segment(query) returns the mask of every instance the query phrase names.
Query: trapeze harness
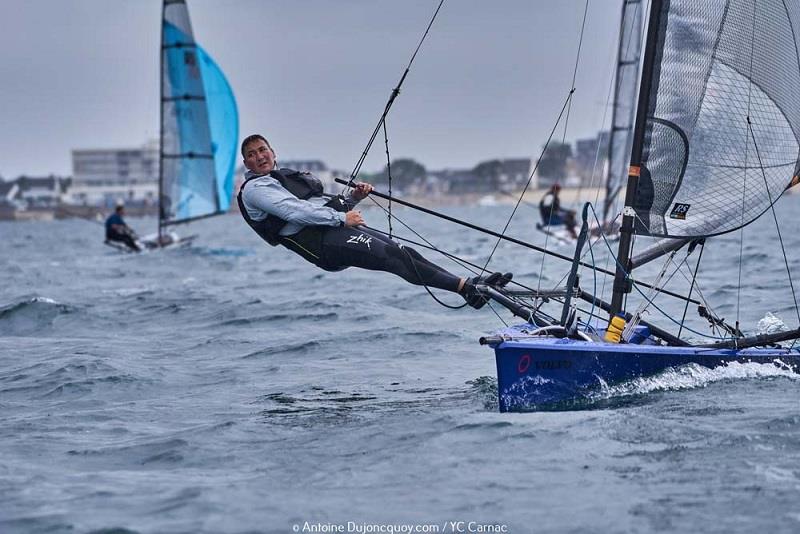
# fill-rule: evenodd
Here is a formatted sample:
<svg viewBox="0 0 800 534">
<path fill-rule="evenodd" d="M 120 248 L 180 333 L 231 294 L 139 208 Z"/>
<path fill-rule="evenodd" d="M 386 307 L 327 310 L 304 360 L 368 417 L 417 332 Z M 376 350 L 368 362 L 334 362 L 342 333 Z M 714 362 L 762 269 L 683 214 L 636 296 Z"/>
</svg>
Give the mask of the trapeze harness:
<svg viewBox="0 0 800 534">
<path fill-rule="evenodd" d="M 244 182 L 237 197 L 241 214 L 249 226 L 265 241 L 273 246 L 282 245 L 317 266 L 328 271 L 339 271 L 351 266 L 396 274 L 410 283 L 454 291 L 458 289 L 460 278 L 432 263 L 410 247 L 403 247 L 380 232 L 364 227 L 306 226 L 297 233 L 287 236 L 280 235 L 280 231 L 288 222 L 270 214 L 262 221 L 255 221 L 249 215 L 242 199 L 243 191 L 248 182 L 261 176 L 252 176 Z M 272 170 L 269 174 L 293 195 L 302 200 L 323 196 L 321 183 L 312 176 L 289 169 Z M 324 205 L 341 212 L 348 212 L 348 207 L 342 196 L 334 196 Z"/>
</svg>

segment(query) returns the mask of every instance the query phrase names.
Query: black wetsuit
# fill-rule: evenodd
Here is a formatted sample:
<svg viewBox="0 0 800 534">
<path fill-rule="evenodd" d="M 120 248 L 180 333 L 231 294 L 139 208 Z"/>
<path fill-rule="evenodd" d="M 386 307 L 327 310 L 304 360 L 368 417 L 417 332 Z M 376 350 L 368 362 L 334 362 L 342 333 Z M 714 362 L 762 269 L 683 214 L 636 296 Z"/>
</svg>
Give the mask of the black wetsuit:
<svg viewBox="0 0 800 534">
<path fill-rule="evenodd" d="M 430 262 L 412 248 L 402 246 L 381 233 L 363 226 L 353 227 L 322 225 L 310 225 L 291 235 L 280 235 L 280 230 L 287 222 L 272 215 L 256 221 L 248 214 L 248 210 L 258 210 L 267 215 L 276 194 L 276 184 L 270 182 L 268 195 L 263 202 L 259 200 L 257 190 L 250 193 L 253 206 L 244 203 L 245 189 L 252 180 L 270 178 L 279 182 L 285 192 L 284 198 L 308 200 L 322 196 L 322 189 L 309 186 L 309 178 L 287 168 L 271 173 L 269 177 L 249 176 L 239 193 L 240 211 L 247 222 L 264 240 L 273 245 L 281 244 L 324 270 L 337 271 L 350 267 L 388 272 L 401 277 L 412 284 L 428 286 L 456 292 L 460 283 L 460 278 Z M 334 197 L 319 209 L 331 208 L 342 213 L 352 209 L 355 203 L 349 200 Z"/>
<path fill-rule="evenodd" d="M 321 257 L 318 266 L 327 270 L 338 270 L 352 266 L 370 270 L 390 272 L 413 284 L 433 287 L 456 292 L 461 279 L 427 260 L 415 250 L 397 243 L 384 234 L 363 226 L 355 227 L 325 228 L 322 235 Z"/>
</svg>

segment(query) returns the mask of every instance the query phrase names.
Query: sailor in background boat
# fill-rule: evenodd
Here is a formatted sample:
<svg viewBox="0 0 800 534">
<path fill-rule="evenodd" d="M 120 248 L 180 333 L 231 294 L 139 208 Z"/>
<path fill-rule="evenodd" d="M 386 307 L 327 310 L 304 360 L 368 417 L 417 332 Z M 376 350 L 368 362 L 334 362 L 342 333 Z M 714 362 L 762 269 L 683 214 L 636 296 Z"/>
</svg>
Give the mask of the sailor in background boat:
<svg viewBox="0 0 800 534">
<path fill-rule="evenodd" d="M 550 189 L 542 198 L 539 204 L 539 207 L 543 226 L 551 226 L 564 225 L 572 237 L 577 239 L 577 234 L 575 228 L 575 219 L 576 215 L 575 211 L 561 208 L 560 203 L 559 194 L 561 187 L 558 183 L 552 185 Z"/>
<path fill-rule="evenodd" d="M 352 267 L 388 272 L 401 277 L 412 284 L 438 288 L 460 294 L 471 307 L 481 308 L 487 301 L 474 286 L 478 283 L 502 287 L 511 281 L 512 273 L 493 273 L 485 277 L 466 278 L 457 276 L 429 261 L 413 249 L 397 243 L 381 233 L 366 227 L 362 214 L 354 209 L 358 202 L 367 197 L 373 188 L 369 183 L 358 183 L 348 197 L 325 195 L 320 181 L 310 174 L 276 167 L 276 155 L 264 136 L 256 134 L 247 137 L 240 146 L 244 164 L 248 170 L 238 196 L 240 210 L 246 222 L 259 236 L 273 246 L 282 245 L 325 271 L 337 271 Z"/>
<path fill-rule="evenodd" d="M 124 212 L 124 205 L 121 201 L 116 204 L 115 212 L 106 219 L 105 223 L 106 235 L 105 237 L 106 241 L 121 242 L 137 253 L 141 250 L 136 241 L 136 233 L 125 222 L 123 218 Z"/>
</svg>

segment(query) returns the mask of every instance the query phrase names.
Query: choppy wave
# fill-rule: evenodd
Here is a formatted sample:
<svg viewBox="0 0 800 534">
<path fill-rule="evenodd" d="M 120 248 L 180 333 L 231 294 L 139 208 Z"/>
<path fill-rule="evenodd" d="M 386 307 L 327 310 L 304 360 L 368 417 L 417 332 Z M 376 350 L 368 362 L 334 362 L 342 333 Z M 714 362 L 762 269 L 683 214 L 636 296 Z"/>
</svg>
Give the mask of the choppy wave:
<svg viewBox="0 0 800 534">
<path fill-rule="evenodd" d="M 74 358 L 61 365 L 48 371 L 49 364 L 38 364 L 17 369 L 8 376 L 0 376 L 0 393 L 19 398 L 55 399 L 76 398 L 91 395 L 102 398 L 107 395 L 120 395 L 122 386 L 136 386 L 151 382 L 150 378 L 144 378 L 122 370 L 99 359 L 88 359 Z"/>
<path fill-rule="evenodd" d="M 313 321 L 317 322 L 324 321 L 333 321 L 338 319 L 339 315 L 333 312 L 325 313 L 304 312 L 292 313 L 284 313 L 279 312 L 269 314 L 251 317 L 243 317 L 224 320 L 216 324 L 219 326 L 242 326 L 257 325 L 261 323 L 267 323 L 285 321 Z"/>
<path fill-rule="evenodd" d="M 768 311 L 763 318 L 758 321 L 756 329 L 757 329 L 757 334 L 770 334 L 783 331 L 788 330 L 783 320 L 778 316 Z"/>
<path fill-rule="evenodd" d="M 251 352 L 241 357 L 243 359 L 257 358 L 275 355 L 284 355 L 288 354 L 299 355 L 305 355 L 313 352 L 321 346 L 321 342 L 313 341 L 301 341 L 293 343 L 288 343 Z"/>
<path fill-rule="evenodd" d="M 31 233 L 23 248 L 0 248 L 7 290 L 0 307 L 0 490 L 0 532 L 86 532 L 114 526 L 148 532 L 288 532 L 296 521 L 365 520 L 364 510 L 373 510 L 375 521 L 398 519 L 384 504 L 396 501 L 396 509 L 416 511 L 406 520 L 497 518 L 515 532 L 537 523 L 542 531 L 722 530 L 718 518 L 734 516 L 746 503 L 748 519 L 768 531 L 792 531 L 774 510 L 792 510 L 798 482 L 789 475 L 800 448 L 796 376 L 770 365 L 734 364 L 718 369 L 689 367 L 603 389 L 596 399 L 558 412 L 500 415 L 492 350 L 475 343 L 478 336 L 515 320 L 503 311 L 445 310 L 430 300 L 424 290 L 384 273 L 324 273 L 283 249 L 264 249 L 237 217 L 198 221 L 201 247 L 124 256 L 103 247 L 99 228 L 15 222 L 14 232 Z M 529 286 L 552 286 L 564 273 L 563 266 L 502 245 L 492 263 Z M 742 298 L 741 324 L 750 331 L 768 309 L 794 327 L 788 290 L 775 286 L 751 306 L 749 292 Z M 483 265 L 494 239 L 470 241 L 457 232 L 419 221 L 444 241 L 459 244 Z M 703 267 L 728 282 L 730 258 L 707 255 Z M 736 294 L 722 292 L 717 310 L 729 319 L 736 314 Z M 500 211 L 469 210 L 481 225 L 495 228 Z M 80 247 L 66 245 L 72 233 L 88 235 Z M 773 277 L 758 271 L 748 283 L 763 285 Z M 684 307 L 665 303 L 679 317 Z"/>
<path fill-rule="evenodd" d="M 59 316 L 73 313 L 77 308 L 56 301 L 50 298 L 38 296 L 34 296 L 0 308 L 0 336 L 24 336 L 32 334 L 40 334 L 42 330 L 51 327 Z"/>
</svg>

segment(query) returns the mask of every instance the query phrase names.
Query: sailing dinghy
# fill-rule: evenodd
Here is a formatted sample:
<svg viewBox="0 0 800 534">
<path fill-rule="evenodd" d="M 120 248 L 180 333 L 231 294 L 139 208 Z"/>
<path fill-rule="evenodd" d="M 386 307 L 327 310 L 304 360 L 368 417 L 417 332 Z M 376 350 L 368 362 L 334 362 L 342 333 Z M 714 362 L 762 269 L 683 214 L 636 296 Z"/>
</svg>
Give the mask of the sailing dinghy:
<svg viewBox="0 0 800 534">
<path fill-rule="evenodd" d="M 715 236 L 740 230 L 740 251 L 743 228 L 770 211 L 774 220 L 799 324 L 800 311 L 774 205 L 783 193 L 800 182 L 800 44 L 800 4 L 774 0 L 651 0 L 630 149 L 628 173 L 617 253 L 610 255 L 617 267 L 612 271 L 584 261 L 591 213 L 595 224 L 601 223 L 590 203 L 583 204 L 581 227 L 572 258 L 504 234 L 522 196 L 501 233 L 373 190 L 369 198 L 382 198 L 495 237 L 571 263 L 565 286 L 543 291 L 512 282 L 522 289 L 499 288 L 477 283 L 476 288 L 488 300 L 501 305 L 526 322 L 484 336 L 479 342 L 495 349 L 499 405 L 501 412 L 582 406 L 598 397 L 607 387 L 689 365 L 713 368 L 740 363 L 757 363 L 800 374 L 800 329 L 747 335 L 715 314 L 696 282 L 703 249 Z M 428 30 L 392 94 L 349 180 L 336 180 L 350 187 L 381 128 Z M 580 268 L 591 268 L 593 280 L 599 275 L 614 276 L 610 303 L 581 287 Z M 692 253 L 698 254 L 687 297 L 666 287 L 674 274 L 682 271 Z M 653 302 L 657 294 L 679 299 L 685 315 L 679 321 Z M 652 284 L 633 276 L 638 269 L 659 258 L 667 260 Z M 711 325 L 712 335 L 691 329 L 685 318 L 690 304 L 697 305 L 697 314 Z M 424 242 L 423 246 L 443 253 L 455 262 L 485 272 L 498 244 L 481 267 Z M 657 311 L 677 327 L 677 334 L 642 318 L 645 314 Z M 653 244 L 632 256 L 634 236 Z M 679 264 L 673 257 L 681 249 L 687 256 Z M 440 1 L 427 29 L 431 26 L 444 0 Z M 606 235 L 599 236 L 611 251 Z"/>
<path fill-rule="evenodd" d="M 618 211 L 615 206 L 627 175 L 628 158 L 631 150 L 633 122 L 635 115 L 635 105 L 641 55 L 643 6 L 641 0 L 624 0 L 622 6 L 616 58 L 611 124 L 607 152 L 607 164 L 604 171 L 605 196 L 602 200 L 603 207 L 601 223 L 590 222 L 589 234 L 594 237 L 604 234 L 609 239 L 619 239 L 619 225 L 615 218 Z M 536 228 L 560 245 L 574 245 L 576 240 L 563 222 L 551 222 L 553 217 L 543 212 L 541 222 L 536 223 Z"/>
<path fill-rule="evenodd" d="M 222 71 L 209 55 L 195 41 L 185 0 L 164 0 L 162 11 L 161 54 L 161 121 L 158 231 L 139 240 L 146 248 L 159 248 L 190 243 L 196 236 L 179 237 L 174 231 L 170 230 L 172 226 L 226 213 L 230 206 L 234 184 L 234 174 L 238 137 L 238 112 L 232 90 Z"/>
<path fill-rule="evenodd" d="M 633 273 L 645 263 L 672 254 L 683 246 L 687 252 L 704 247 L 708 238 L 741 229 L 770 210 L 785 190 L 798 183 L 800 144 L 800 4 L 776 0 L 652 0 L 646 39 L 615 274 L 612 301 L 606 302 L 582 289 L 577 272 L 587 234 L 588 204 L 583 211 L 583 224 L 565 289 L 555 293 L 501 291 L 484 286 L 485 295 L 525 319 L 526 323 L 504 329 L 480 341 L 494 349 L 497 364 L 499 407 L 502 412 L 579 405 L 607 386 L 690 364 L 711 368 L 737 362 L 757 362 L 800 372 L 800 350 L 793 345 L 800 336 L 800 328 L 782 332 L 747 336 L 712 313 L 705 303 L 694 300 L 694 278 L 687 301 L 699 304 L 698 311 L 719 333 L 717 338 L 703 344 L 686 340 L 686 325 L 672 319 L 680 327 L 677 335 L 642 319 L 643 312 L 656 307 Z M 609 313 L 608 324 L 578 318 L 577 300 Z M 658 238 L 654 245 L 632 256 L 633 236 Z M 642 295 L 642 304 L 635 310 L 625 310 L 627 295 L 634 290 Z M 560 313 L 548 314 L 542 304 L 555 296 L 563 302 Z M 667 291 L 656 282 L 654 291 Z M 779 344 L 793 339 L 790 347 Z"/>
</svg>

